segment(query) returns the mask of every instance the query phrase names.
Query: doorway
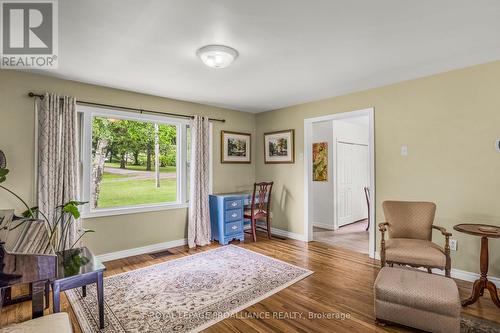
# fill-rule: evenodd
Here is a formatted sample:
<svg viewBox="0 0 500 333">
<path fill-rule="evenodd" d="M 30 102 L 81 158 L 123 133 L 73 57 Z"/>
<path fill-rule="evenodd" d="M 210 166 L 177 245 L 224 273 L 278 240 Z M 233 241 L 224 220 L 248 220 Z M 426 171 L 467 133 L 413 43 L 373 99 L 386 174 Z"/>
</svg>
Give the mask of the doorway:
<svg viewBox="0 0 500 333">
<path fill-rule="evenodd" d="M 375 193 L 374 170 L 374 109 L 367 109 L 308 119 L 304 119 L 304 167 L 305 171 L 304 180 L 305 189 L 304 214 L 304 226 L 308 241 L 321 241 L 358 252 L 366 253 L 373 258 L 375 253 L 375 223 L 367 223 L 374 220 L 374 205 Z M 323 154 L 318 160 L 318 151 Z M 366 198 L 365 187 L 370 199 Z"/>
</svg>

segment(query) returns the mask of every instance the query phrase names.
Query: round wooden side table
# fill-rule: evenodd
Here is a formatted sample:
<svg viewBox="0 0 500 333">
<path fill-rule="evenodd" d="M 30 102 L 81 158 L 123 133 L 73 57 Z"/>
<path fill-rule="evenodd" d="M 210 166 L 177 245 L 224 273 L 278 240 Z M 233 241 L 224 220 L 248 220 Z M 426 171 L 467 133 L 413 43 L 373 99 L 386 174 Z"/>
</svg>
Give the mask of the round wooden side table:
<svg viewBox="0 0 500 333">
<path fill-rule="evenodd" d="M 481 237 L 480 267 L 481 275 L 479 279 L 474 282 L 473 287 L 472 295 L 468 298 L 462 301 L 462 306 L 467 306 L 476 302 L 484 293 L 484 289 L 488 290 L 493 301 L 500 308 L 500 302 L 495 284 L 488 280 L 487 277 L 489 262 L 488 238 L 500 238 L 500 227 L 481 224 L 459 224 L 454 226 L 454 230 L 472 235 Z"/>
</svg>

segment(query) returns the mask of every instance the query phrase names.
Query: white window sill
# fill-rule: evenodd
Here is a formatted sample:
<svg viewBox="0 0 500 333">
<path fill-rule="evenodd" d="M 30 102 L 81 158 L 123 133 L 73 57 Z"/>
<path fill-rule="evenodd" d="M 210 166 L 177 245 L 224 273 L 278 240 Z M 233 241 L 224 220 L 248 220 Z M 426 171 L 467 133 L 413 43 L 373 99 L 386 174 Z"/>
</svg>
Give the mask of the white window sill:
<svg viewBox="0 0 500 333">
<path fill-rule="evenodd" d="M 119 215 L 134 214 L 139 213 L 159 211 L 177 209 L 181 209 L 188 208 L 188 203 L 164 203 L 166 204 L 146 205 L 125 207 L 98 209 L 92 211 L 82 212 L 81 217 L 84 219 L 89 218 L 110 216 Z"/>
</svg>

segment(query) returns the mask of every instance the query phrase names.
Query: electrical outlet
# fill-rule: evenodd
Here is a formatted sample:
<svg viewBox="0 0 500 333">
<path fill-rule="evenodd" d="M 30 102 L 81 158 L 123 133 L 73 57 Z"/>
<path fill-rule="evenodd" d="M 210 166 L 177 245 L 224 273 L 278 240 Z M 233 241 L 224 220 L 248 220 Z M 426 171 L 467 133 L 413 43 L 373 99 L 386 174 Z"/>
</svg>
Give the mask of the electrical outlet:
<svg viewBox="0 0 500 333">
<path fill-rule="evenodd" d="M 455 239 L 450 239 L 449 241 L 450 249 L 453 251 L 457 251 L 458 241 Z"/>
</svg>

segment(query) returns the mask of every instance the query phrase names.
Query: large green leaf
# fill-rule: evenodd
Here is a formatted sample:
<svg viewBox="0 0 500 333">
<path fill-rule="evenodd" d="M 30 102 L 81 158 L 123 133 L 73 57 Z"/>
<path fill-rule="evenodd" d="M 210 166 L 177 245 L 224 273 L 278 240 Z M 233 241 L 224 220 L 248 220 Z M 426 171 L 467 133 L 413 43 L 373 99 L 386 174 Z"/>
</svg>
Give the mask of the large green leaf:
<svg viewBox="0 0 500 333">
<path fill-rule="evenodd" d="M 2 183 L 6 181 L 6 176 L 9 172 L 9 170 L 5 168 L 0 168 L 0 183 Z"/>
<path fill-rule="evenodd" d="M 30 218 L 36 218 L 38 213 L 38 206 L 34 206 L 36 207 L 31 207 L 30 209 L 23 212 L 22 215 L 23 217 Z"/>
<path fill-rule="evenodd" d="M 78 209 L 77 205 L 74 204 L 70 202 L 70 203 L 65 204 L 63 207 L 63 212 L 65 212 L 70 214 L 74 217 L 73 218 L 77 219 L 80 217 L 80 213 Z"/>
<path fill-rule="evenodd" d="M 63 208 L 68 205 L 80 206 L 88 203 L 88 201 L 79 201 L 73 200 L 58 206 L 55 208 Z"/>
<path fill-rule="evenodd" d="M 72 201 L 68 202 L 76 206 L 80 206 L 88 203 L 88 201 Z"/>
</svg>

